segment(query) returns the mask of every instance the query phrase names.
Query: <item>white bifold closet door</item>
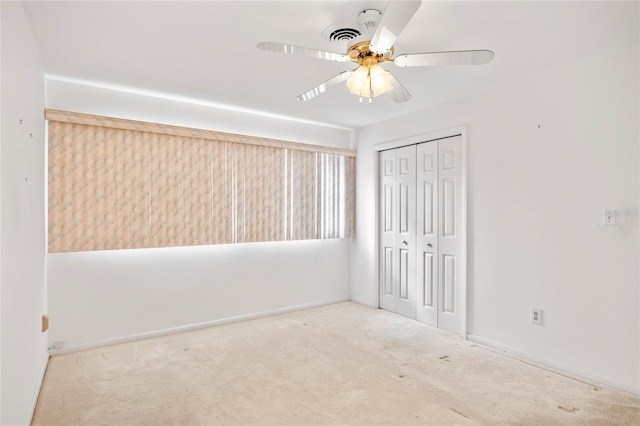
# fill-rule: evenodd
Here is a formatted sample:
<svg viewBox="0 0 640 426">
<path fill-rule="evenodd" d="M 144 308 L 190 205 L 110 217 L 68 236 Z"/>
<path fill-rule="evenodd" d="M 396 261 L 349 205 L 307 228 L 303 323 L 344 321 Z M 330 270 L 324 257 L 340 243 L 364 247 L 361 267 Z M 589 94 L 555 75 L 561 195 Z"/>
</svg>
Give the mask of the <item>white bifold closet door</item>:
<svg viewBox="0 0 640 426">
<path fill-rule="evenodd" d="M 437 327 L 438 309 L 437 297 L 438 293 L 438 242 L 439 238 L 438 209 L 438 142 L 417 144 L 417 204 L 418 208 L 417 215 L 417 275 L 417 320 Z"/>
<path fill-rule="evenodd" d="M 462 164 L 461 137 L 457 136 L 380 152 L 380 178 L 380 307 L 437 327 L 460 333 L 464 333 L 465 309 L 463 293 L 464 264 L 462 222 Z"/>
<path fill-rule="evenodd" d="M 416 269 L 415 260 L 416 196 L 416 178 L 415 145 L 381 152 L 381 184 L 380 188 L 381 212 L 381 267 L 380 303 L 382 308 L 392 311 L 411 318 L 416 318 L 416 289 L 415 285 Z"/>
</svg>

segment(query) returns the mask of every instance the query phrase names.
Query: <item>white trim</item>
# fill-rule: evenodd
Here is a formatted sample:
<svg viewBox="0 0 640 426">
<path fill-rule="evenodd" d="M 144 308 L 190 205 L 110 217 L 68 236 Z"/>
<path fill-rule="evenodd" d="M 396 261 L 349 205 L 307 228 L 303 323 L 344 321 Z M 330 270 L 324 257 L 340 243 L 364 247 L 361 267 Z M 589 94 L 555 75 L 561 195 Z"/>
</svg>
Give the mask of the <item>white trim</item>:
<svg viewBox="0 0 640 426">
<path fill-rule="evenodd" d="M 460 126 L 461 149 L 462 153 L 461 166 L 461 228 L 462 233 L 461 244 L 462 263 L 464 266 L 461 279 L 464 287 L 461 292 L 463 299 L 464 308 L 461 313 L 462 317 L 462 328 L 461 333 L 462 337 L 466 338 L 468 334 L 468 327 L 469 298 L 468 271 L 470 268 L 469 258 L 467 249 L 469 236 L 468 231 L 467 212 L 468 188 L 467 184 L 468 180 L 467 137 L 467 126 Z"/>
<path fill-rule="evenodd" d="M 467 335 L 468 340 L 481 346 L 488 350 L 494 351 L 522 362 L 541 368 L 548 370 L 554 373 L 562 375 L 572 379 L 593 385 L 606 386 L 635 395 L 640 396 L 640 387 L 636 387 L 575 367 L 554 362 L 546 358 L 530 354 L 475 335 L 471 334 Z"/>
<path fill-rule="evenodd" d="M 364 299 L 355 298 L 351 297 L 350 300 L 351 301 L 358 304 L 373 308 L 374 309 L 378 309 L 378 307 L 374 304 L 369 301 L 363 300 Z"/>
<path fill-rule="evenodd" d="M 43 383 L 45 374 L 48 366 L 49 358 L 50 360 L 50 356 L 47 352 L 46 358 L 42 366 L 37 384 L 32 400 L 30 407 L 30 412 L 28 420 L 26 424 L 31 425 L 35 411 L 39 397 L 41 388 Z"/>
<path fill-rule="evenodd" d="M 467 125 L 462 125 L 456 127 L 444 129 L 432 132 L 419 134 L 405 138 L 377 144 L 372 147 L 374 151 L 380 151 L 397 148 L 443 138 L 459 135 L 463 135 L 463 139 L 466 141 Z"/>
<path fill-rule="evenodd" d="M 380 228 L 380 180 L 380 153 L 378 151 L 374 153 L 374 160 L 375 180 L 374 184 L 375 190 L 374 196 L 375 204 L 374 218 L 375 228 L 374 238 L 375 244 L 374 256 L 375 260 L 374 281 L 375 285 L 372 291 L 372 306 L 376 308 L 381 308 L 380 301 Z"/>
<path fill-rule="evenodd" d="M 379 173 L 379 152 L 382 151 L 450 137 L 460 135 L 461 139 L 462 155 L 462 225 L 463 236 L 462 241 L 462 251 L 464 268 L 462 279 L 463 287 L 462 292 L 464 309 L 462 313 L 463 318 L 461 336 L 466 338 L 468 331 L 468 293 L 469 289 L 467 272 L 469 265 L 468 260 L 467 205 L 467 193 L 468 189 L 467 182 L 468 171 L 467 148 L 467 124 L 426 133 L 423 133 L 400 139 L 377 144 L 372 147 L 374 151 L 375 189 L 374 199 L 375 203 L 375 263 L 376 267 L 374 273 L 375 285 L 372 298 L 375 307 L 380 307 L 379 296 L 379 272 L 380 268 L 379 261 L 379 184 L 380 178 Z"/>
<path fill-rule="evenodd" d="M 147 339 L 205 328 L 237 322 L 255 319 L 287 313 L 297 311 L 348 301 L 351 300 L 347 297 L 323 302 L 317 302 L 265 311 L 249 314 L 192 324 L 165 329 L 131 335 L 122 337 L 112 338 L 96 342 L 71 346 L 58 349 L 50 348 L 48 353 L 52 356 L 92 349 Z"/>
</svg>

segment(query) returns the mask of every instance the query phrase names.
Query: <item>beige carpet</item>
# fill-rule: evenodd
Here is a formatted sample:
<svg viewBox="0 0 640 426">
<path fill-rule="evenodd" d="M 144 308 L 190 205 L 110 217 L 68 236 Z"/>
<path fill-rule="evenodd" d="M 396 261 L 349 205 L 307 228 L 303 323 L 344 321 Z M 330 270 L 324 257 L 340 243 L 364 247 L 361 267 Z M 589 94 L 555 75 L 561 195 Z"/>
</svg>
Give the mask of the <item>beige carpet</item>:
<svg viewBox="0 0 640 426">
<path fill-rule="evenodd" d="M 347 302 L 319 308 L 163 337 L 53 357 L 48 367 L 33 423 L 45 425 L 102 424 L 113 425 L 146 424 L 232 425 L 399 424 L 525 424 L 529 425 L 584 424 L 640 424 L 640 398 L 604 387 L 592 385 L 544 370 L 479 347 L 458 337 L 391 313 Z"/>
</svg>

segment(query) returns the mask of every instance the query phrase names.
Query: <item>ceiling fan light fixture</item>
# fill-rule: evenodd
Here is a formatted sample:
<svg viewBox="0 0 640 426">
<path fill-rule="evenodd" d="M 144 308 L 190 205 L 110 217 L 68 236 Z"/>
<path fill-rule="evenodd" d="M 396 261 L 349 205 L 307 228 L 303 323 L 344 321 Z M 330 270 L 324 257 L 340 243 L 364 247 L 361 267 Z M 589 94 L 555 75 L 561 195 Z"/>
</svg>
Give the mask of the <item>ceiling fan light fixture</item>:
<svg viewBox="0 0 640 426">
<path fill-rule="evenodd" d="M 363 97 L 370 97 L 371 91 L 371 82 L 369 74 L 369 68 L 365 66 L 361 65 L 353 72 L 351 77 L 347 81 L 347 86 L 351 93 L 358 96 Z"/>
<path fill-rule="evenodd" d="M 392 78 L 391 73 L 385 70 L 378 64 L 372 65 L 361 65 L 354 71 L 352 75 L 347 81 L 347 86 L 351 93 L 360 97 L 375 97 L 394 89 L 391 83 Z"/>
<path fill-rule="evenodd" d="M 391 83 L 392 77 L 391 72 L 384 70 L 380 65 L 376 64 L 371 66 L 369 71 L 371 84 L 371 89 L 374 93 L 375 98 L 376 97 L 389 91 L 395 89 Z"/>
</svg>

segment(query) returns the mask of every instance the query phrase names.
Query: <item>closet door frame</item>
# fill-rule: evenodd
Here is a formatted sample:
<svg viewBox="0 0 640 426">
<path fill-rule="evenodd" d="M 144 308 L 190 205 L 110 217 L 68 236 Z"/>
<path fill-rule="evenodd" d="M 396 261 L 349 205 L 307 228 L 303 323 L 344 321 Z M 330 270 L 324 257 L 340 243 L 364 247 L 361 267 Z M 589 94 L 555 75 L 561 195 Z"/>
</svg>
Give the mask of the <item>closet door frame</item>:
<svg viewBox="0 0 640 426">
<path fill-rule="evenodd" d="M 467 126 L 463 125 L 452 128 L 416 135 L 409 137 L 377 144 L 373 146 L 375 162 L 374 169 L 376 174 L 375 185 L 375 255 L 376 259 L 375 278 L 375 283 L 372 287 L 374 292 L 373 299 L 376 306 L 380 307 L 380 296 L 379 292 L 380 286 L 380 217 L 379 213 L 380 205 L 380 178 L 379 174 L 380 166 L 380 151 L 386 150 L 433 141 L 440 139 L 457 136 L 461 136 L 461 170 L 462 174 L 461 181 L 462 198 L 461 205 L 462 260 L 463 264 L 461 282 L 462 288 L 461 292 L 463 309 L 461 313 L 463 317 L 462 324 L 461 336 L 467 338 L 469 302 L 468 271 L 469 267 L 467 221 Z"/>
</svg>

